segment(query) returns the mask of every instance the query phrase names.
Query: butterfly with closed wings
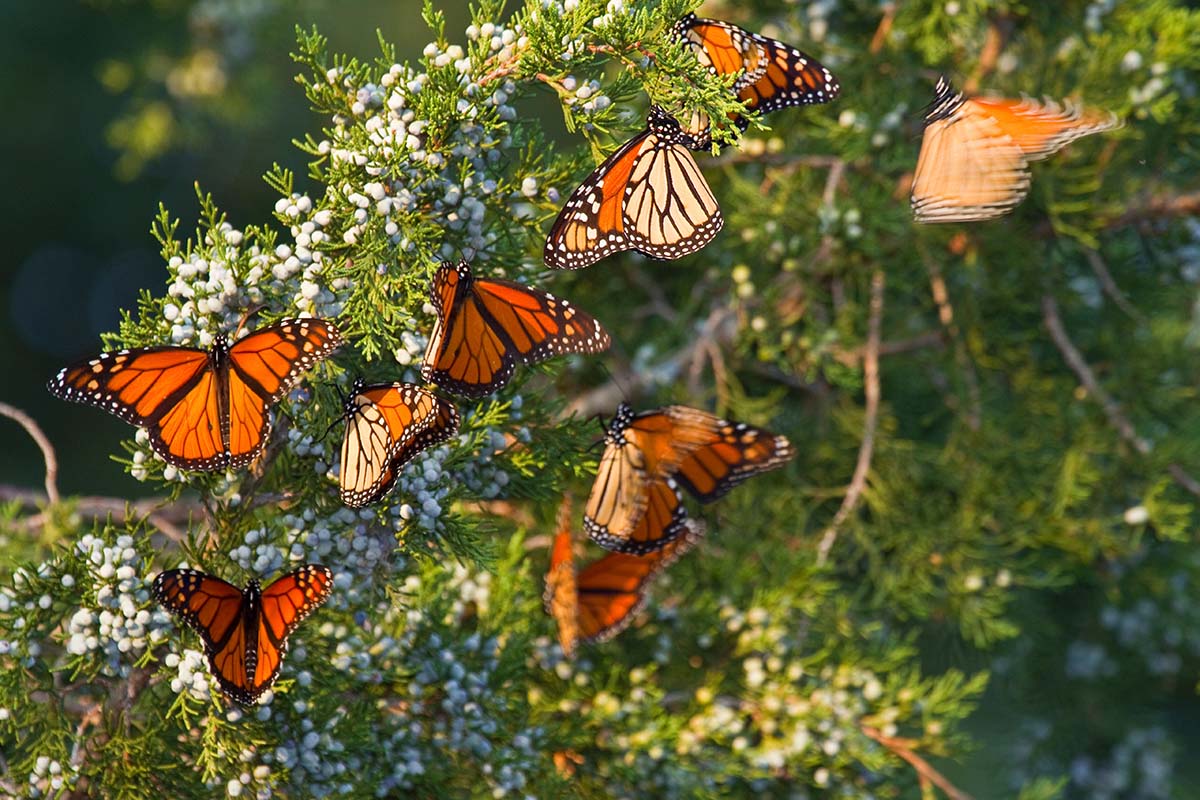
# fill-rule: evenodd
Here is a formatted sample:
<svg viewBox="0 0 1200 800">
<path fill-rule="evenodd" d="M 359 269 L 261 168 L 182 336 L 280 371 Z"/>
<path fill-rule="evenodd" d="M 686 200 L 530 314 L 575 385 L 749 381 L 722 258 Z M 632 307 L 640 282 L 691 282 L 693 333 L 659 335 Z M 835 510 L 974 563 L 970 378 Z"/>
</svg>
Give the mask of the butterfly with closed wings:
<svg viewBox="0 0 1200 800">
<path fill-rule="evenodd" d="M 707 133 L 699 140 L 685 132 L 674 118 L 655 105 L 649 111 L 646 128 L 611 155 L 573 192 L 551 227 L 544 249 L 545 264 L 552 269 L 581 269 L 619 251 L 634 250 L 657 260 L 675 260 L 705 247 L 725 224 L 716 200 L 690 150 L 706 148 Z"/>
<path fill-rule="evenodd" d="M 593 354 L 607 350 L 611 342 L 608 332 L 596 320 L 570 303 L 549 293 L 508 280 L 475 278 L 466 261 L 442 264 L 433 278 L 431 296 L 438 317 L 423 359 L 422 377 L 456 394 L 478 398 L 499 390 L 511 379 L 517 363 L 528 365 L 566 354 Z"/>
<path fill-rule="evenodd" d="M 49 392 L 62 399 L 96 406 L 148 431 L 151 447 L 169 464 L 188 470 L 215 470 L 241 467 L 253 460 L 264 448 L 271 428 L 269 409 L 280 401 L 308 368 L 331 354 L 343 341 L 333 322 L 314 318 L 286 319 L 249 334 L 231 345 L 223 335 L 216 336 L 210 349 L 175 346 L 160 346 L 108 352 L 62 369 L 48 385 Z"/>
<path fill-rule="evenodd" d="M 340 497 L 348 507 L 362 507 L 375 502 L 387 494 L 395 484 L 402 468 L 422 451 L 452 438 L 459 430 L 459 414 L 453 405 L 427 390 L 413 384 L 393 383 L 366 385 L 361 379 L 356 381 L 344 406 L 345 432 L 341 450 Z"/>
<path fill-rule="evenodd" d="M 244 590 L 216 577 L 194 569 L 165 570 L 155 578 L 152 588 L 155 599 L 196 631 L 201 639 L 211 672 L 224 692 L 241 705 L 251 706 L 274 684 L 286 653 L 288 637 L 300 622 L 327 599 L 333 588 L 333 573 L 324 566 L 309 564 L 283 576 L 263 589 L 257 580 L 251 580 Z"/>
<path fill-rule="evenodd" d="M 973 97 L 957 92 L 943 76 L 937 83 L 935 100 L 929 108 L 912 186 L 911 203 L 915 219 L 923 223 L 942 223 L 984 221 L 1001 217 L 1012 211 L 1028 194 L 1031 181 L 1029 163 L 1046 158 L 1080 137 L 1118 127 L 1120 123 L 1115 115 L 1071 105 L 999 98 Z"/>
</svg>

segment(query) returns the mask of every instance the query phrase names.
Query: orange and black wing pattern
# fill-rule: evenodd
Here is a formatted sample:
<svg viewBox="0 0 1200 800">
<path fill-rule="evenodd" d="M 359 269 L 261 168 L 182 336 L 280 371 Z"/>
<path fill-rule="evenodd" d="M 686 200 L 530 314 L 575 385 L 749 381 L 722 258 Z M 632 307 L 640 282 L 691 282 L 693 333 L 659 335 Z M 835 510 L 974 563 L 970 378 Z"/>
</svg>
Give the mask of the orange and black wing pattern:
<svg viewBox="0 0 1200 800">
<path fill-rule="evenodd" d="M 223 580 L 199 571 L 190 569 L 177 569 L 161 572 L 153 583 L 152 590 L 157 601 L 195 630 L 200 637 L 212 673 L 223 691 L 239 703 L 250 706 L 256 699 L 251 678 L 254 667 L 253 642 L 248 640 L 246 625 L 249 610 L 254 617 L 255 610 L 248 607 L 247 598 L 243 591 Z"/>
<path fill-rule="evenodd" d="M 557 532 L 553 543 L 549 568 L 545 578 L 543 601 L 546 612 L 552 616 L 556 623 L 560 645 L 567 658 L 572 658 L 579 637 L 578 600 L 573 554 L 573 540 L 570 526 L 571 504 L 565 497 L 558 515 Z"/>
<path fill-rule="evenodd" d="M 1075 139 L 1120 125 L 1115 115 L 1054 103 L 1040 104 L 1032 101 L 991 98 L 972 98 L 955 91 L 944 77 L 938 80 L 935 99 L 928 111 L 912 187 L 911 202 L 915 219 L 923 223 L 982 221 L 998 218 L 1011 212 L 1028 194 L 1031 181 L 1029 163 L 1047 157 Z"/>
<path fill-rule="evenodd" d="M 702 63 L 716 75 L 739 74 L 733 89 L 749 109 L 765 113 L 786 107 L 826 103 L 836 98 L 840 91 L 840 85 L 829 70 L 810 56 L 790 46 L 723 21 L 699 18 L 694 14 L 687 14 L 676 25 L 676 33 Z M 736 123 L 744 129 L 748 122 L 739 116 Z"/>
<path fill-rule="evenodd" d="M 628 404 L 622 402 L 606 430 L 605 447 L 585 509 L 584 524 L 588 536 L 607 549 L 623 549 L 625 545 L 638 548 L 630 542 L 636 531 L 640 541 L 668 541 L 678 533 L 680 520 L 675 517 L 684 511 L 676 496 L 673 505 L 668 495 L 675 495 L 674 485 L 667 480 L 686 456 L 699 447 L 716 440 L 715 417 L 680 405 L 635 414 Z M 670 509 L 669 513 L 657 517 L 655 523 L 638 530 L 653 499 L 658 509 Z M 654 528 L 660 521 L 663 527 Z"/>
<path fill-rule="evenodd" d="M 218 578 L 196 570 L 182 569 L 164 571 L 153 582 L 153 592 L 156 600 L 195 630 L 201 638 L 212 674 L 227 695 L 242 705 L 253 705 L 274 682 L 286 651 L 286 641 L 296 624 L 327 598 L 332 589 L 332 572 L 320 565 L 307 565 L 275 581 L 264 593 L 255 580 L 244 591 Z"/>
<path fill-rule="evenodd" d="M 715 440 L 696 449 L 682 460 L 674 475 L 676 480 L 700 501 L 706 503 L 712 502 L 723 496 L 741 482 L 755 475 L 780 467 L 793 458 L 794 452 L 787 438 L 747 424 L 718 420 Z"/>
<path fill-rule="evenodd" d="M 284 320 L 243 337 L 228 349 L 228 377 L 229 407 L 228 434 L 229 466 L 236 468 L 252 461 L 265 446 L 270 429 L 269 409 L 283 398 L 305 371 L 331 354 L 343 341 L 333 322 L 316 318 L 297 318 Z"/>
<path fill-rule="evenodd" d="M 579 570 L 575 577 L 575 589 L 577 597 L 577 623 L 579 640 L 585 642 L 607 641 L 627 627 L 645 603 L 647 586 L 654 577 L 695 545 L 702 535 L 702 527 L 694 521 L 688 521 L 684 534 L 661 549 L 646 555 L 610 553 Z"/>
<path fill-rule="evenodd" d="M 458 432 L 460 419 L 457 410 L 452 404 L 419 386 L 403 383 L 390 383 L 367 386 L 360 380 L 355 383 L 344 410 L 346 428 L 341 451 L 340 494 L 342 501 L 350 507 L 362 507 L 377 501 L 388 493 L 394 485 L 402 468 L 423 450 L 450 439 Z"/>
<path fill-rule="evenodd" d="M 184 347 L 164 346 L 109 352 L 64 368 L 48 384 L 49 392 L 62 399 L 92 405 L 112 413 L 127 423 L 147 428 L 153 449 L 169 463 L 185 469 L 204 470 L 224 468 L 228 460 L 222 436 L 223 415 L 219 395 L 219 380 L 209 351 Z"/>
<path fill-rule="evenodd" d="M 704 144 L 685 132 L 676 120 L 659 107 L 651 107 L 646 129 L 632 138 L 596 169 L 571 195 L 551 227 L 544 251 L 545 264 L 552 269 L 577 269 L 586 267 L 614 253 L 632 249 L 658 260 L 674 260 L 701 249 L 713 239 L 724 225 L 720 209 L 690 150 L 704 148 Z"/>
<path fill-rule="evenodd" d="M 262 590 L 256 630 L 252 632 L 257 643 L 254 667 L 250 672 L 248 704 L 252 703 L 275 682 L 287 650 L 287 640 L 298 624 L 329 597 L 333 588 L 333 573 L 322 565 L 308 564 L 281 577 Z"/>
<path fill-rule="evenodd" d="M 474 277 L 467 262 L 442 264 L 434 277 L 431 294 L 438 317 L 423 360 L 422 377 L 454 393 L 471 397 L 482 397 L 503 387 L 511 378 L 516 364 L 534 364 L 559 355 L 602 352 L 610 346 L 610 337 L 598 321 L 559 297 L 515 282 Z"/>
<path fill-rule="evenodd" d="M 171 346 L 123 350 L 103 354 L 63 369 L 49 382 L 48 391 L 62 399 L 94 405 L 148 431 L 152 448 L 168 463 L 188 470 L 211 470 L 242 466 L 253 459 L 265 444 L 269 426 L 268 409 L 286 393 L 302 371 L 330 353 L 342 341 L 332 323 L 314 318 L 284 321 L 251 334 L 230 347 L 224 337 L 217 335 L 211 350 Z"/>
</svg>

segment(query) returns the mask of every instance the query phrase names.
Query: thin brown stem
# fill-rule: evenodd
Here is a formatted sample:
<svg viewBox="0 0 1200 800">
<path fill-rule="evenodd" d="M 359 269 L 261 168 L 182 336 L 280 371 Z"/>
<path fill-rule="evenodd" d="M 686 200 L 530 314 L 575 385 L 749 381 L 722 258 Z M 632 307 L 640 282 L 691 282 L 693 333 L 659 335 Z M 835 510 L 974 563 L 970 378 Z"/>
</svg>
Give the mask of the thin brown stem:
<svg viewBox="0 0 1200 800">
<path fill-rule="evenodd" d="M 1082 386 L 1100 405 L 1110 424 L 1124 441 L 1141 455 L 1147 456 L 1153 451 L 1153 443 L 1139 435 L 1134 425 L 1122 410 L 1119 404 L 1100 384 L 1091 368 L 1069 336 L 1061 319 L 1056 301 L 1048 294 L 1042 297 L 1043 319 L 1051 338 Z M 1200 497 L 1200 483 L 1178 464 L 1170 464 L 1167 469 L 1172 477 L 1183 489 Z"/>
<path fill-rule="evenodd" d="M 58 463 L 54 449 L 48 438 L 35 420 L 23 411 L 6 403 L 0 402 L 0 415 L 10 418 L 21 425 L 41 450 L 45 466 L 45 478 L 44 483 L 46 496 L 50 504 L 57 504 L 60 498 L 57 486 Z"/>
<path fill-rule="evenodd" d="M 916 742 L 910 739 L 886 736 L 876 728 L 862 724 L 861 729 L 865 735 L 874 740 L 908 764 L 914 769 L 923 788 L 932 785 L 941 790 L 949 800 L 973 800 L 972 796 L 959 789 L 915 751 Z"/>
<path fill-rule="evenodd" d="M 1090 248 L 1086 248 L 1084 252 L 1091 268 L 1101 284 L 1103 290 L 1118 307 L 1132 318 L 1140 322 L 1145 322 L 1145 317 L 1132 304 L 1126 297 L 1107 268 L 1106 264 L 1100 253 Z"/>
<path fill-rule="evenodd" d="M 954 312 L 943 275 L 935 260 L 922 253 L 922 257 L 928 271 L 932 297 L 937 308 L 939 320 L 954 345 L 954 355 L 967 390 L 968 401 L 965 419 L 971 430 L 979 430 L 982 414 L 982 399 L 977 376 L 972 362 L 967 353 L 960 330 L 954 320 Z"/>
<path fill-rule="evenodd" d="M 827 562 L 830 551 L 835 542 L 841 527 L 857 508 L 866 484 L 871 464 L 878 421 L 878 413 L 881 394 L 879 376 L 879 352 L 884 301 L 885 275 L 881 269 L 876 269 L 871 278 L 868 332 L 863 361 L 865 402 L 864 427 L 858 458 L 853 475 L 841 505 L 820 539 L 817 552 L 817 565 L 822 566 Z"/>
</svg>

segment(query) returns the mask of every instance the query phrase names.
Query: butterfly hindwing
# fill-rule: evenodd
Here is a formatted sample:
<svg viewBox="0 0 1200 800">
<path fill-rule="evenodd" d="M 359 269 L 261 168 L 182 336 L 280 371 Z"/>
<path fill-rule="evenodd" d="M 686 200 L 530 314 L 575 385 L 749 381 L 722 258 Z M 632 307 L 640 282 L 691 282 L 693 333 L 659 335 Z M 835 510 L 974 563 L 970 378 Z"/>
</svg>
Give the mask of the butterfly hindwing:
<svg viewBox="0 0 1200 800">
<path fill-rule="evenodd" d="M 389 492 L 397 480 L 400 470 L 419 453 L 454 436 L 459 428 L 459 414 L 453 405 L 421 387 L 403 383 L 365 385 L 360 381 L 355 384 L 344 411 L 346 427 L 341 451 L 340 494 L 344 504 L 353 507 L 362 507 L 377 501 Z"/>
<path fill-rule="evenodd" d="M 645 130 L 633 137 L 596 169 L 571 195 L 552 226 L 543 252 L 546 265 L 554 269 L 577 269 L 591 265 L 613 253 L 633 249 L 655 259 L 674 260 L 707 246 L 725 224 L 716 200 L 689 149 L 702 146 L 661 108 L 651 107 Z"/>
</svg>

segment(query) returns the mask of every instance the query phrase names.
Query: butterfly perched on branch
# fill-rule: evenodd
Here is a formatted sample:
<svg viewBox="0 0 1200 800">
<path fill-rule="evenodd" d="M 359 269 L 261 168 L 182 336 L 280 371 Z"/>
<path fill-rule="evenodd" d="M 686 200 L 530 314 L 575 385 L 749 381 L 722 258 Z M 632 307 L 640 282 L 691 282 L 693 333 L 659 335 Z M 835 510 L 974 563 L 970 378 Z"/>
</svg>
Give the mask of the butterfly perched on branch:
<svg viewBox="0 0 1200 800">
<path fill-rule="evenodd" d="M 231 345 L 224 335 L 217 335 L 210 349 L 176 346 L 147 347 L 109 352 L 64 368 L 48 383 L 49 392 L 62 399 L 96 406 L 148 431 L 151 448 L 169 464 L 188 470 L 215 470 L 241 467 L 253 460 L 266 445 L 271 424 L 268 410 L 283 398 L 306 370 L 332 353 L 343 340 L 332 321 L 314 318 L 286 319 L 248 334 Z"/>
<path fill-rule="evenodd" d="M 608 332 L 592 317 L 576 308 L 572 303 L 541 290 L 510 281 L 475 277 L 466 261 L 455 264 L 444 262 L 433 277 L 431 297 L 438 316 L 424 356 L 421 377 L 454 393 L 469 397 L 482 397 L 503 387 L 512 377 L 516 364 L 533 364 L 561 355 L 576 353 L 593 354 L 607 350 L 611 342 Z"/>
<path fill-rule="evenodd" d="M 251 580 L 244 590 L 216 577 L 194 569 L 167 570 L 157 576 L 151 586 L 155 599 L 199 634 L 211 671 L 222 691 L 241 705 L 250 706 L 273 685 L 280 671 L 289 636 L 300 622 L 328 598 L 333 589 L 333 573 L 324 566 L 309 564 L 283 576 L 263 589 L 257 580 Z"/>
<path fill-rule="evenodd" d="M 724 221 L 715 198 L 690 151 L 707 147 L 707 132 L 701 141 L 683 130 L 676 119 L 657 106 L 650 107 L 646 128 L 614 152 L 573 192 L 551 227 L 544 249 L 545 264 L 552 269 L 580 269 L 615 253 L 632 249 L 658 260 L 674 260 L 702 249 L 723 227 Z"/>
</svg>

